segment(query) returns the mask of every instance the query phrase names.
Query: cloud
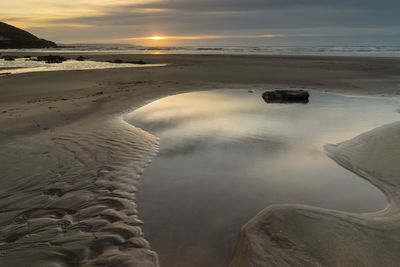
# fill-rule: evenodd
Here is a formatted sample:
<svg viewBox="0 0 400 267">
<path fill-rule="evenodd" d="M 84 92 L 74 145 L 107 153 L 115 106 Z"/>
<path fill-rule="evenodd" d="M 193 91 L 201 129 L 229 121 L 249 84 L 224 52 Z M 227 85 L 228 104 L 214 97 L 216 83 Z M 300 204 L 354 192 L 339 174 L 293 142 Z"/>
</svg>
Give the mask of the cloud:
<svg viewBox="0 0 400 267">
<path fill-rule="evenodd" d="M 173 36 L 182 38 L 174 38 L 183 42 L 194 41 L 196 38 L 184 38 L 186 36 L 227 36 L 220 39 L 247 39 L 254 39 L 254 36 L 264 36 L 293 37 L 298 36 L 303 37 L 330 36 L 334 33 L 341 35 L 337 30 L 344 29 L 343 35 L 365 35 L 366 33 L 379 36 L 397 34 L 400 24 L 397 12 L 400 8 L 400 2 L 391 0 L 379 1 L 340 0 L 336 1 L 330 0 L 216 0 L 118 0 L 114 1 L 108 0 L 72 0 L 68 2 L 58 3 L 48 0 L 20 0 L 13 3 L 7 2 L 6 9 L 2 8 L 0 15 L 7 21 L 13 21 L 33 30 L 38 34 L 45 34 L 49 38 L 60 35 L 57 31 L 64 29 L 70 33 L 70 38 L 78 41 L 89 37 L 93 40 L 106 39 L 125 39 L 140 38 L 153 35 Z M 73 32 L 67 25 L 80 29 Z M 218 38 L 197 38 L 211 41 Z"/>
</svg>

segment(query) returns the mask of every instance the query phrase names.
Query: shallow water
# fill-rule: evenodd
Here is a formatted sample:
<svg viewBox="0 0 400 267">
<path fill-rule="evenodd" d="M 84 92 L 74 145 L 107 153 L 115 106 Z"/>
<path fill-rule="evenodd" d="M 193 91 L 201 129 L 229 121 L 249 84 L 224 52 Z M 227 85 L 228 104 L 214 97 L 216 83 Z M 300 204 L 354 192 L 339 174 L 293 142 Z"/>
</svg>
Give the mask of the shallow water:
<svg viewBox="0 0 400 267">
<path fill-rule="evenodd" d="M 101 62 L 85 60 L 86 61 L 68 60 L 61 63 L 56 63 L 50 64 L 43 61 L 35 61 L 23 58 L 18 58 L 13 61 L 5 61 L 4 59 L 0 59 L 0 75 L 26 73 L 31 72 L 54 71 L 79 70 L 97 69 L 118 68 L 143 67 L 165 66 L 165 64 L 142 64 L 120 63 Z"/>
<path fill-rule="evenodd" d="M 135 111 L 125 118 L 128 122 L 160 137 L 160 152 L 142 176 L 138 197 L 140 216 L 145 222 L 144 231 L 154 250 L 159 253 L 162 266 L 226 266 L 231 259 L 240 227 L 264 208 L 272 204 L 297 203 L 352 212 L 376 211 L 385 207 L 387 203 L 384 194 L 362 178 L 346 170 L 327 157 L 323 149 L 324 144 L 341 142 L 371 129 L 399 119 L 398 108 L 400 103 L 394 99 L 350 97 L 332 94 L 312 92 L 309 104 L 266 104 L 261 97 L 261 90 L 250 94 L 246 91 L 212 91 L 181 94 L 160 99 Z"/>
</svg>

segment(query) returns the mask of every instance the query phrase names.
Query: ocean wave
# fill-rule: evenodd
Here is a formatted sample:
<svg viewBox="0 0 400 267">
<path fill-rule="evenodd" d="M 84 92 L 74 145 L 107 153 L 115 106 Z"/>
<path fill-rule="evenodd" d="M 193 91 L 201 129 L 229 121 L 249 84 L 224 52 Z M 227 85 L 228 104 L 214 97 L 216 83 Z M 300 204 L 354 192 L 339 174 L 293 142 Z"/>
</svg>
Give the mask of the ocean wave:
<svg viewBox="0 0 400 267">
<path fill-rule="evenodd" d="M 74 53 L 81 52 L 106 53 L 115 54 L 119 53 L 134 54 L 150 54 L 154 53 L 169 54 L 247 54 L 270 55 L 310 55 L 333 56 L 364 56 L 387 57 L 400 57 L 400 46 L 219 46 L 183 46 L 165 47 L 161 46 L 153 47 L 125 45 L 104 45 L 100 44 L 88 45 L 62 45 L 58 48 L 46 49 L 24 49 L 0 50 L 0 52 L 12 52 L 16 51 L 29 52 L 51 52 Z"/>
</svg>

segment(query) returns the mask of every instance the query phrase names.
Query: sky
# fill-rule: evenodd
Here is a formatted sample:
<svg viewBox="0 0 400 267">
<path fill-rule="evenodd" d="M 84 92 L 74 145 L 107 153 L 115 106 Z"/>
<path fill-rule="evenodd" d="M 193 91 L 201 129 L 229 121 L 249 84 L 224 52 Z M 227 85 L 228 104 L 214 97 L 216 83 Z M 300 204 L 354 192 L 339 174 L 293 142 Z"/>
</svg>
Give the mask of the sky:
<svg viewBox="0 0 400 267">
<path fill-rule="evenodd" d="M 285 0 L 70 0 L 66 1 L 54 0 L 1 0 L 0 20 L 29 31 L 37 36 L 60 43 L 124 43 L 149 46 L 220 45 L 238 46 L 243 45 L 252 46 L 287 45 L 400 45 L 400 21 L 399 16 L 400 4 L 399 0 Z"/>
</svg>

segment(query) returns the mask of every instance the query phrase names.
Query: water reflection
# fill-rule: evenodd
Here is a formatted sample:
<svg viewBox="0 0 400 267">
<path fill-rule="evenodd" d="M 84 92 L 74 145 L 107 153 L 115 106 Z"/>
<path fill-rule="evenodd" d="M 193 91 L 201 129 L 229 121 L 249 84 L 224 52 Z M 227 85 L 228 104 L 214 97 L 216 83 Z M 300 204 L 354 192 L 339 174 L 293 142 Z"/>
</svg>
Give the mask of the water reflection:
<svg viewBox="0 0 400 267">
<path fill-rule="evenodd" d="M 132 113 L 126 118 L 129 122 L 154 134 L 161 139 L 160 153 L 146 170 L 142 178 L 138 198 L 140 217 L 144 219 L 146 236 L 160 256 L 162 266 L 225 266 L 229 263 L 240 227 L 266 206 L 279 203 L 298 203 L 355 212 L 375 211 L 386 206 L 386 199 L 380 191 L 361 178 L 341 167 L 327 157 L 323 150 L 323 144 L 340 142 L 383 124 L 398 120 L 399 116 L 395 111 L 398 107 L 398 101 L 386 99 L 359 98 L 312 92 L 309 104 L 266 104 L 261 97 L 260 90 L 251 95 L 245 91 L 214 91 L 182 94 L 158 100 Z"/>
<path fill-rule="evenodd" d="M 95 61 L 88 61 L 68 60 L 61 63 L 53 64 L 49 64 L 43 61 L 33 61 L 28 59 L 22 58 L 18 58 L 12 61 L 5 61 L 4 59 L 0 59 L 0 75 L 9 74 L 16 74 L 33 72 L 52 71 L 80 70 L 104 69 L 113 68 L 131 68 L 156 67 L 165 66 L 165 64 L 142 64 L 120 63 L 115 63 Z"/>
</svg>

